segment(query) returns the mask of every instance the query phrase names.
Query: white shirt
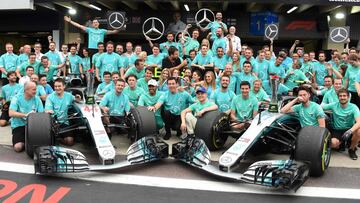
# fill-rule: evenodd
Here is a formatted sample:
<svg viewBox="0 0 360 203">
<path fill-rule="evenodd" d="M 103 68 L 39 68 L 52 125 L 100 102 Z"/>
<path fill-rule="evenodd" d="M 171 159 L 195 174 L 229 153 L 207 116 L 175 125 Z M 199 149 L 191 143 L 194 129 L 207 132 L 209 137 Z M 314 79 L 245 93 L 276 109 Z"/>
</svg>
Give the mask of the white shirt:
<svg viewBox="0 0 360 203">
<path fill-rule="evenodd" d="M 40 52 L 38 53 L 35 52 L 36 56 L 36 61 L 40 62 L 41 61 L 41 57 L 45 55 L 44 54 Z"/>
<path fill-rule="evenodd" d="M 233 49 L 233 52 L 241 52 L 241 41 L 239 37 L 234 35 L 234 36 L 231 37 Z M 229 50 L 229 42 L 227 39 L 226 42 L 227 50 Z"/>
<path fill-rule="evenodd" d="M 29 76 L 26 75 L 26 76 L 21 77 L 19 80 L 19 84 L 22 86 L 24 86 L 25 83 L 30 81 L 31 80 Z"/>
<path fill-rule="evenodd" d="M 60 57 L 61 63 L 64 63 L 66 57 L 69 56 L 69 52 L 66 54 L 62 53 L 64 52 L 60 52 L 58 53 Z"/>
</svg>

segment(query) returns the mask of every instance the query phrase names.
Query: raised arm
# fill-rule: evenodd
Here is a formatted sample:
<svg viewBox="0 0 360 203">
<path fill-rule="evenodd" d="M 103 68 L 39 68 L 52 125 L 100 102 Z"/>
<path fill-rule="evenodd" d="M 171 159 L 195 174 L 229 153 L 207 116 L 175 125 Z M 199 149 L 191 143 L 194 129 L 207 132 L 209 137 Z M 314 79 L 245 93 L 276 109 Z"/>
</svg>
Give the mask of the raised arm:
<svg viewBox="0 0 360 203">
<path fill-rule="evenodd" d="M 84 31 L 86 31 L 86 27 L 76 22 L 72 21 L 70 17 L 68 16 L 64 16 L 64 20 L 69 23 L 78 28 Z"/>
<path fill-rule="evenodd" d="M 295 40 L 295 41 L 289 51 L 290 56 L 292 56 L 292 54 L 293 54 L 296 47 L 300 42 L 300 40 Z"/>
</svg>

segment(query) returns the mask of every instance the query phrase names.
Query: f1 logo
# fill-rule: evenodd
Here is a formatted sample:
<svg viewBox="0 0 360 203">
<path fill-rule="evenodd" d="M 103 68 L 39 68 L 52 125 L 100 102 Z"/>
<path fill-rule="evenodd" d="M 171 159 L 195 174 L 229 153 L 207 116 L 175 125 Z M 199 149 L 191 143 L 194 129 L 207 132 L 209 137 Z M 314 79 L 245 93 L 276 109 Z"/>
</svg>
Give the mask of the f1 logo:
<svg viewBox="0 0 360 203">
<path fill-rule="evenodd" d="M 292 21 L 292 22 L 288 24 L 288 26 L 284 29 L 289 30 L 297 30 L 301 29 L 308 30 L 308 31 L 314 29 L 316 25 L 316 21 Z"/>
</svg>

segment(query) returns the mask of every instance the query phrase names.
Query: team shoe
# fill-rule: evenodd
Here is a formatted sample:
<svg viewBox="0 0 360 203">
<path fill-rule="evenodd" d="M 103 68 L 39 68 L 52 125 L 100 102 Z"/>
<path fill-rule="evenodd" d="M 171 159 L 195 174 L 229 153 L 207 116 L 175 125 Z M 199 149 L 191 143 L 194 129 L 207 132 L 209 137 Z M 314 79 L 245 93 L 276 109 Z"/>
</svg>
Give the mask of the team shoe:
<svg viewBox="0 0 360 203">
<path fill-rule="evenodd" d="M 350 149 L 348 150 L 349 156 L 352 160 L 357 160 L 358 158 L 357 154 L 356 153 L 356 149 Z"/>
</svg>

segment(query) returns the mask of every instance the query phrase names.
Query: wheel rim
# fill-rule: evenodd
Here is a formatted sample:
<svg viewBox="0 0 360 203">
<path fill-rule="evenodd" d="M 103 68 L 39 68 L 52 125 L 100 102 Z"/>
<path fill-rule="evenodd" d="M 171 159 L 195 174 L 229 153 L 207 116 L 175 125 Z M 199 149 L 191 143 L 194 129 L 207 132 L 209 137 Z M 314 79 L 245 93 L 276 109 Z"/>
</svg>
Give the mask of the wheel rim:
<svg viewBox="0 0 360 203">
<path fill-rule="evenodd" d="M 328 166 L 330 161 L 331 151 L 331 145 L 329 143 L 330 138 L 330 134 L 328 133 L 325 138 L 324 141 L 322 155 L 322 171 L 326 171 L 325 170 Z"/>
<path fill-rule="evenodd" d="M 213 144 L 216 148 L 217 149 L 221 148 L 225 143 L 226 141 L 226 137 L 223 135 L 222 130 L 223 129 L 225 128 L 227 124 L 226 120 L 224 120 L 220 119 L 223 120 L 216 125 L 215 125 L 212 132 L 213 132 L 212 138 Z"/>
</svg>

